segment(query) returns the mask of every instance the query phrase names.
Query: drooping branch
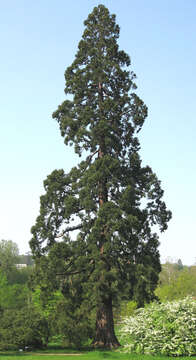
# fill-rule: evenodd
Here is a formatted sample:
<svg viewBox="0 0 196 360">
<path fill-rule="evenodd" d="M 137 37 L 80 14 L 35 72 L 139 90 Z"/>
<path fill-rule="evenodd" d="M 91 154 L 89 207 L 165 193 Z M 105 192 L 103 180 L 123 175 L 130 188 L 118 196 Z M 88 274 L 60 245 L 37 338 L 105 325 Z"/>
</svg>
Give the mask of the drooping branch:
<svg viewBox="0 0 196 360">
<path fill-rule="evenodd" d="M 55 237 L 58 238 L 59 238 L 65 235 L 65 233 L 76 230 L 80 229 L 84 226 L 81 224 L 78 225 L 70 227 L 68 227 L 60 234 Z"/>
<path fill-rule="evenodd" d="M 77 275 L 81 273 L 86 271 L 86 268 L 83 268 L 77 271 L 71 271 L 67 272 L 68 268 L 72 265 L 73 265 L 73 261 L 72 260 L 66 269 L 65 269 L 64 273 L 58 273 L 55 275 L 61 276 L 68 275 L 66 276 Z M 94 259 L 91 259 L 90 264 L 91 266 L 92 264 L 92 269 L 91 269 L 89 274 L 88 277 L 90 277 L 90 276 L 93 272 L 95 268 L 95 263 Z"/>
<path fill-rule="evenodd" d="M 65 275 L 69 276 L 73 275 L 77 275 L 87 270 L 84 268 L 79 271 L 67 272 L 69 273 L 65 272 L 67 273 L 58 273 L 55 275 L 59 276 L 63 276 Z"/>
<path fill-rule="evenodd" d="M 131 110 L 130 108 L 129 110 L 127 110 L 121 114 L 121 116 L 128 115 L 132 115 L 130 114 Z"/>
<path fill-rule="evenodd" d="M 73 226 L 68 227 L 62 231 L 62 233 L 58 235 L 56 235 L 56 238 L 59 238 L 63 236 L 68 232 L 78 230 L 83 228 L 84 226 L 84 224 L 80 223 L 80 224 Z M 91 219 L 89 222 L 89 224 L 93 225 L 92 224 L 94 223 L 95 219 Z"/>
<path fill-rule="evenodd" d="M 96 153 L 98 153 L 99 150 L 97 149 L 94 153 L 88 156 L 87 159 L 88 164 L 89 164 Z"/>
<path fill-rule="evenodd" d="M 103 91 L 105 95 L 113 97 L 111 96 L 113 95 L 112 92 L 107 89 L 108 88 L 102 87 Z"/>
</svg>

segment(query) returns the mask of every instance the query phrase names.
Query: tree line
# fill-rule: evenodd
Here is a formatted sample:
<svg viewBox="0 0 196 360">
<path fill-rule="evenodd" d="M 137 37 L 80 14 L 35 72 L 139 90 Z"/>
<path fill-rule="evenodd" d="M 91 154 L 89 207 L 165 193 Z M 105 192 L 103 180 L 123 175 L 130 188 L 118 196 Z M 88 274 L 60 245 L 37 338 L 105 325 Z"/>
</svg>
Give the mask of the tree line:
<svg viewBox="0 0 196 360">
<path fill-rule="evenodd" d="M 96 319 L 96 311 L 93 307 L 89 312 L 89 305 L 85 303 L 79 304 L 77 293 L 73 291 L 63 294 L 60 288 L 53 289 L 52 293 L 47 287 L 47 283 L 37 284 L 36 279 L 36 268 L 32 264 L 25 268 L 16 268 L 15 264 L 18 259 L 19 253 L 17 245 L 13 241 L 0 240 L 0 259 L 4 259 L 4 265 L 0 270 L 0 311 L 1 315 L 0 330 L 0 349 L 39 348 L 47 346 L 49 341 L 57 341 L 65 346 L 76 346 L 87 345 L 93 338 L 95 331 L 94 323 Z M 189 295 L 196 297 L 196 266 L 186 266 L 179 262 L 166 262 L 162 267 L 159 277 L 159 282 L 155 292 L 158 301 L 162 302 L 181 299 Z M 121 301 L 114 308 L 114 321 L 116 325 L 123 317 L 133 315 L 135 309 L 141 305 L 135 301 L 128 301 L 122 297 Z"/>
</svg>

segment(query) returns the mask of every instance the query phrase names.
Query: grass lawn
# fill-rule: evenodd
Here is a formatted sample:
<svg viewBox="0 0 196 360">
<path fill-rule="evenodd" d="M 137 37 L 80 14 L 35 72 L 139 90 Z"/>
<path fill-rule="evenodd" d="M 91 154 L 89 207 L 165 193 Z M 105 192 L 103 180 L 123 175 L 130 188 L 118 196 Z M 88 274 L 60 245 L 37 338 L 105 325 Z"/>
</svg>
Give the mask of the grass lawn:
<svg viewBox="0 0 196 360">
<path fill-rule="evenodd" d="M 61 352 L 55 350 L 53 351 L 51 350 L 49 354 L 48 351 L 38 352 L 13 352 L 9 351 L 5 352 L 0 352 L 0 359 L 5 360 L 59 360 L 63 359 L 68 360 L 72 360 L 76 359 L 81 360 L 121 360 L 170 360 L 175 358 L 162 356 L 138 355 L 124 354 L 114 351 L 89 351 L 85 352 L 81 351 L 75 352 L 77 351 L 61 350 Z M 191 360 L 190 357 L 180 357 L 180 360 Z M 191 357 L 192 359 L 196 360 L 196 357 Z"/>
</svg>

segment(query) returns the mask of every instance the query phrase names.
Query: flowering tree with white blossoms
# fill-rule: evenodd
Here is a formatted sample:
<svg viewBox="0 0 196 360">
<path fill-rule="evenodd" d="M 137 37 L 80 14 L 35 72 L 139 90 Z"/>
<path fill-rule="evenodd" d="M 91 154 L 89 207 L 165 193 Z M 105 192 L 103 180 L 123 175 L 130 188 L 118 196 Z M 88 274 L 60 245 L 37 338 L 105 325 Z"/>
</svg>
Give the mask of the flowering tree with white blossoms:
<svg viewBox="0 0 196 360">
<path fill-rule="evenodd" d="M 123 325 L 121 329 L 121 340 L 125 345 L 123 349 L 127 352 L 147 354 L 159 354 L 173 356 L 189 355 L 188 356 L 196 354 L 196 301 L 190 297 L 184 298 L 186 299 L 170 302 L 166 302 L 161 304 L 153 303 L 145 308 L 138 309 L 133 317 L 125 318 L 123 321 Z"/>
</svg>

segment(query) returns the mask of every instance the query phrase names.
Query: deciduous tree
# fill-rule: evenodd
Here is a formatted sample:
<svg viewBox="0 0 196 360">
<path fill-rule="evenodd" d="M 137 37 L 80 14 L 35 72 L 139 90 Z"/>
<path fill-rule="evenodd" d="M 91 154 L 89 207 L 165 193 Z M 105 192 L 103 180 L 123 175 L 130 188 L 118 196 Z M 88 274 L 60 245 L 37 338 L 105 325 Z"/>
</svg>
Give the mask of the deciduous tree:
<svg viewBox="0 0 196 360">
<path fill-rule="evenodd" d="M 11 275 L 11 274 L 15 269 L 15 265 L 17 264 L 19 257 L 19 250 L 17 244 L 11 240 L 6 240 L 2 239 L 1 241 L 0 239 L 0 270 L 4 272 L 9 280 L 9 278 Z"/>
</svg>

